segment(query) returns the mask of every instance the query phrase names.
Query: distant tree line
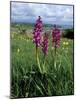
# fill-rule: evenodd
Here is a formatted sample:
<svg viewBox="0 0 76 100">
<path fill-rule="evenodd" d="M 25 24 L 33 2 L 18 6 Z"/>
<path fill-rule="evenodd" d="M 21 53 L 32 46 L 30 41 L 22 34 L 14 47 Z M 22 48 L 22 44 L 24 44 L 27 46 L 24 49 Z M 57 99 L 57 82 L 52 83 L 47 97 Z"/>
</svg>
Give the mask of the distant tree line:
<svg viewBox="0 0 76 100">
<path fill-rule="evenodd" d="M 71 39 L 74 39 L 74 29 L 65 29 L 63 34 L 63 38 L 64 37 Z"/>
</svg>

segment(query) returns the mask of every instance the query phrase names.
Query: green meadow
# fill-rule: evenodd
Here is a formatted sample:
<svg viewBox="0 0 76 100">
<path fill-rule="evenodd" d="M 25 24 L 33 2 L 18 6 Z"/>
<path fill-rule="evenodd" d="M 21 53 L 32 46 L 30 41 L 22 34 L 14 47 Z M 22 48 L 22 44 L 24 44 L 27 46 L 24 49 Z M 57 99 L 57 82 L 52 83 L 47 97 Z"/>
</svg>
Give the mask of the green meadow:
<svg viewBox="0 0 76 100">
<path fill-rule="evenodd" d="M 61 37 L 60 48 L 57 49 L 57 53 L 55 56 L 55 51 L 53 46 L 52 45 L 52 38 L 50 34 L 49 37 L 49 45 L 48 54 L 46 57 L 45 64 L 44 73 L 41 73 L 38 68 L 38 66 L 36 62 L 36 54 L 35 45 L 32 40 L 31 30 L 33 29 L 33 26 L 28 24 L 29 25 L 24 25 L 18 26 L 20 25 L 13 26 L 12 24 L 11 29 L 11 34 L 10 32 L 11 41 L 11 98 L 28 97 L 33 97 L 54 96 L 71 95 L 75 94 L 74 93 L 74 73 L 73 58 L 74 53 L 73 48 L 73 39 L 69 39 L 65 37 Z M 41 48 L 38 48 L 39 52 L 40 66 L 43 70 L 42 65 L 44 58 Z M 27 29 L 22 32 L 26 32 L 27 31 L 27 34 L 21 34 L 19 30 L 21 30 L 22 29 Z M 54 59 L 56 59 L 56 68 L 54 65 Z M 50 28 L 46 26 L 45 29 L 50 29 Z"/>
</svg>

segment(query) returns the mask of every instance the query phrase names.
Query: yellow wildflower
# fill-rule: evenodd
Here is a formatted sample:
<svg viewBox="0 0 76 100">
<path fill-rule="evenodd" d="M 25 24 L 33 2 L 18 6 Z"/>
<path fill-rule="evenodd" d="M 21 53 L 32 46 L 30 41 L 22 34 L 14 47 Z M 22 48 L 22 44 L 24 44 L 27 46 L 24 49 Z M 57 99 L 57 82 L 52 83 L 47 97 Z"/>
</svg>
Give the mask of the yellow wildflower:
<svg viewBox="0 0 76 100">
<path fill-rule="evenodd" d="M 67 45 L 70 43 L 66 42 L 66 46 Z"/>
<path fill-rule="evenodd" d="M 63 45 L 67 44 L 65 43 L 67 42 L 63 42 Z"/>
<path fill-rule="evenodd" d="M 19 47 L 17 50 L 18 54 L 20 51 Z"/>
</svg>

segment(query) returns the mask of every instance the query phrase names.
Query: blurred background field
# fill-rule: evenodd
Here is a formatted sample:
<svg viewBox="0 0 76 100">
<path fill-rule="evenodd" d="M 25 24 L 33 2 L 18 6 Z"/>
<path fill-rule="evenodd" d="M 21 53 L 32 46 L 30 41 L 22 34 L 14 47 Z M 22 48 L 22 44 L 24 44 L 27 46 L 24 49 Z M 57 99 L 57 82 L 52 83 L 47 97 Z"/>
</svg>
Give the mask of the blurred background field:
<svg viewBox="0 0 76 100">
<path fill-rule="evenodd" d="M 60 47 L 61 48 L 57 49 L 57 66 L 58 67 L 54 68 L 54 56 L 55 58 L 54 51 L 54 47 L 52 47 L 52 45 L 51 30 L 53 26 L 48 25 L 44 25 L 43 28 L 43 35 L 45 31 L 49 34 L 49 47 L 48 54 L 46 60 L 45 73 L 40 73 L 36 63 L 35 52 L 35 45 L 33 44 L 32 37 L 33 28 L 34 24 L 21 24 L 17 23 L 19 24 L 11 24 L 11 31 L 10 35 L 11 39 L 11 98 L 28 97 L 48 96 L 52 96 L 67 95 L 73 95 L 74 93 L 74 72 L 73 59 L 74 54 L 73 45 L 74 35 L 73 28 L 64 28 L 60 26 L 57 26 L 62 30 Z M 39 55 L 40 59 L 40 62 L 42 66 L 43 58 L 44 60 L 43 55 L 41 49 L 39 49 L 40 53 Z"/>
</svg>

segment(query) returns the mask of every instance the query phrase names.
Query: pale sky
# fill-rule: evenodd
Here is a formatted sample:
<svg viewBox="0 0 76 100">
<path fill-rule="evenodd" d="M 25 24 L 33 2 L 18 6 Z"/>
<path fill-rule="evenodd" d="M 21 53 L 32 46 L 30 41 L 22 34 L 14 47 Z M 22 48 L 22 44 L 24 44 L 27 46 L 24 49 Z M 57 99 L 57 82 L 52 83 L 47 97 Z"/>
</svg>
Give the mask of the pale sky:
<svg viewBox="0 0 76 100">
<path fill-rule="evenodd" d="M 66 25 L 73 25 L 73 6 L 63 5 L 44 4 L 30 3 L 13 2 L 11 2 L 11 21 L 14 22 L 28 22 L 26 23 L 30 22 L 35 23 L 35 21 L 37 18 L 37 16 L 41 16 L 43 23 L 49 24 L 53 24 Z"/>
</svg>

